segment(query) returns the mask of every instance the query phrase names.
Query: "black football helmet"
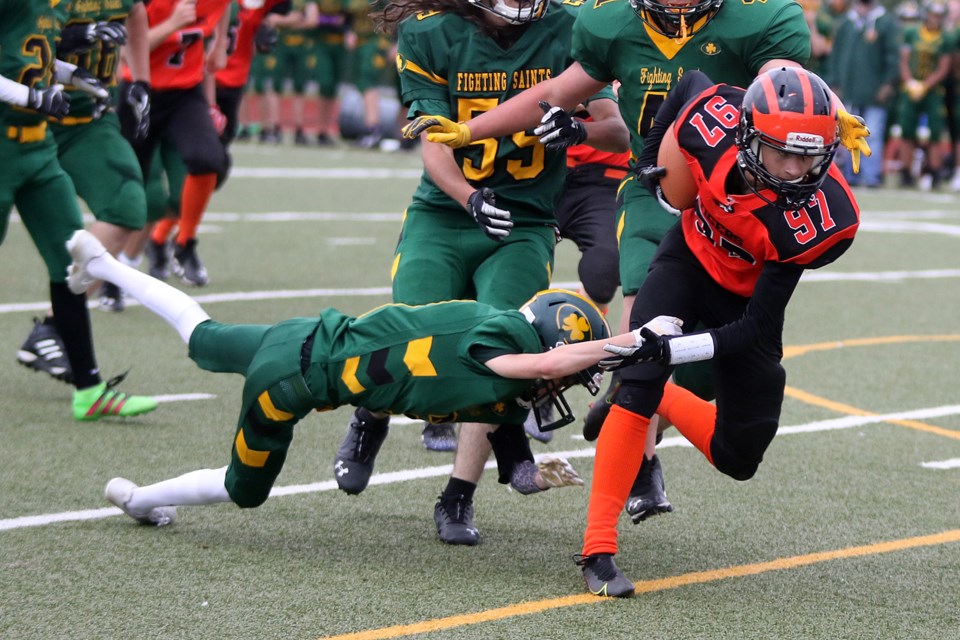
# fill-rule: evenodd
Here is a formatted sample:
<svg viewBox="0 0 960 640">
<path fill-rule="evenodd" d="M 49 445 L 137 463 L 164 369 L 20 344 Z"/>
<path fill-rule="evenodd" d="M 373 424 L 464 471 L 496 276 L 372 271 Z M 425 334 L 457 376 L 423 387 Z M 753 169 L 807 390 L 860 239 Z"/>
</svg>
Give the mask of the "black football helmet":
<svg viewBox="0 0 960 640">
<path fill-rule="evenodd" d="M 595 304 L 580 294 L 565 289 L 550 289 L 539 292 L 519 310 L 538 333 L 544 352 L 560 345 L 610 338 L 610 330 L 602 313 Z M 553 430 L 571 423 L 575 418 L 562 392 L 577 384 L 582 384 L 592 395 L 596 395 L 600 388 L 602 373 L 599 367 L 595 365 L 567 378 L 554 380 L 537 380 L 520 400 L 521 404 L 532 409 L 538 426 L 541 431 Z M 555 410 L 556 420 L 544 425 L 541 409 L 552 403 Z"/>
<path fill-rule="evenodd" d="M 738 168 L 752 191 L 769 203 L 783 210 L 797 210 L 804 206 L 825 181 L 839 142 L 837 108 L 829 88 L 816 74 L 798 67 L 784 67 L 763 73 L 753 81 L 744 94 L 736 140 Z M 764 148 L 815 158 L 814 163 L 806 175 L 796 180 L 786 181 L 774 175 L 763 166 L 762 156 Z M 773 191 L 774 199 L 764 192 L 768 189 Z M 749 172 L 757 181 L 749 179 L 744 172 Z"/>
<path fill-rule="evenodd" d="M 503 0 L 467 0 L 468 3 L 497 16 L 514 25 L 523 24 L 540 20 L 545 14 L 550 0 L 517 0 L 517 6 L 511 6 Z"/>
<path fill-rule="evenodd" d="M 722 4 L 723 0 L 694 0 L 681 4 L 670 4 L 660 0 L 630 0 L 631 6 L 636 14 L 653 30 L 661 35 L 672 38 L 687 39 L 705 26 L 716 14 Z"/>
</svg>

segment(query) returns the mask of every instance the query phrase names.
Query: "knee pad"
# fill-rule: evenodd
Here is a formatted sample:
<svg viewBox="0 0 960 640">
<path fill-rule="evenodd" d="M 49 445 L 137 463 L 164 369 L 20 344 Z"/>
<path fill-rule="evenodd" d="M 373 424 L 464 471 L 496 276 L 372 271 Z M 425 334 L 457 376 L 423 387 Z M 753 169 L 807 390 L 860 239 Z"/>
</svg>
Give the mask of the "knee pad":
<svg viewBox="0 0 960 640">
<path fill-rule="evenodd" d="M 615 248 L 601 247 L 596 247 L 585 252 L 581 258 L 578 269 L 580 279 L 587 294 L 592 300 L 601 305 L 609 304 L 615 295 L 620 283 L 619 272 L 619 253 Z"/>
<path fill-rule="evenodd" d="M 714 442 L 711 445 L 711 455 L 715 468 L 722 473 L 738 481 L 745 481 L 751 479 L 755 474 L 759 466 L 759 461 L 754 462 L 750 462 L 743 459 L 736 454 L 726 449 L 723 445 L 719 445 Z"/>
</svg>

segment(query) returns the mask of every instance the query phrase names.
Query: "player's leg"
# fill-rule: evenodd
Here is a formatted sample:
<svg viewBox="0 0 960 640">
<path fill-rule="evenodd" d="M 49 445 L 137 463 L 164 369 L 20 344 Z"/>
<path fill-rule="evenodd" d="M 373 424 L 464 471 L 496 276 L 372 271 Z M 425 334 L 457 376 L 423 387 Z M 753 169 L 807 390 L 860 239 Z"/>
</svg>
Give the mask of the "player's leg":
<svg viewBox="0 0 960 640">
<path fill-rule="evenodd" d="M 178 231 L 174 246 L 174 257 L 181 270 L 181 279 L 184 283 L 196 286 L 205 286 L 208 282 L 207 272 L 197 253 L 197 229 L 217 183 L 218 176 L 226 170 L 226 154 L 210 119 L 206 100 L 199 86 L 191 90 L 176 92 L 176 124 L 167 128 L 165 134 L 173 142 L 188 171 L 183 187 Z"/>
<path fill-rule="evenodd" d="M 469 283 L 469 266 L 461 252 L 458 240 L 465 230 L 476 232 L 475 227 L 459 224 L 458 218 L 466 217 L 451 215 L 450 211 L 433 209 L 412 203 L 405 213 L 403 226 L 391 270 L 394 302 L 415 305 L 460 298 L 464 296 Z M 353 494 L 363 491 L 369 482 L 379 450 L 388 433 L 388 420 L 373 415 L 363 409 L 358 409 L 349 420 L 346 433 L 333 462 L 334 475 L 341 490 Z"/>
<path fill-rule="evenodd" d="M 78 194 L 87 204 L 96 218 L 89 228 L 113 256 L 118 256 L 132 235 L 144 227 L 146 220 L 146 199 L 140 166 L 130 145 L 121 135 L 119 121 L 114 113 L 107 113 L 100 119 L 75 127 L 55 127 L 61 166 L 71 176 Z M 121 290 L 109 282 L 100 288 L 100 309 L 115 311 L 123 311 L 123 300 Z"/>
<path fill-rule="evenodd" d="M 24 165 L 34 162 L 37 169 L 29 180 L 18 188 L 15 202 L 24 225 L 46 264 L 50 279 L 51 302 L 56 330 L 64 344 L 73 374 L 74 393 L 73 406 L 74 417 L 79 420 L 96 420 L 106 416 L 131 416 L 155 410 L 157 403 L 153 398 L 127 395 L 114 389 L 124 376 L 105 383 L 100 377 L 94 350 L 89 313 L 86 304 L 85 288 L 77 292 L 70 290 L 65 280 L 70 259 L 65 243 L 71 234 L 83 226 L 73 184 L 56 161 L 56 147 L 50 138 L 48 143 L 40 143 L 27 154 L 30 158 L 20 158 Z"/>
<path fill-rule="evenodd" d="M 517 309 L 539 291 L 548 287 L 553 267 L 553 253 L 555 238 L 552 228 L 546 227 L 535 228 L 515 228 L 509 237 L 497 246 L 490 246 L 493 241 L 480 234 L 465 236 L 464 244 L 470 253 L 488 256 L 473 271 L 473 283 L 476 289 L 477 300 L 501 309 Z M 449 544 L 477 544 L 481 538 L 479 532 L 473 524 L 473 496 L 492 448 L 488 435 L 500 425 L 465 423 L 461 427 L 452 474 L 435 507 L 434 517 L 440 539 Z"/>
<path fill-rule="evenodd" d="M 158 315 L 174 328 L 185 342 L 189 343 L 190 337 L 197 325 L 210 318 L 191 297 L 159 280 L 123 264 L 111 256 L 92 234 L 83 230 L 75 232 L 67 244 L 72 260 L 68 281 L 72 292 L 83 291 L 92 281 L 105 280 L 118 285 L 151 311 Z"/>
<path fill-rule="evenodd" d="M 294 425 L 309 409 L 297 398 L 293 398 L 284 390 L 292 380 L 281 380 L 265 390 L 250 388 L 258 382 L 257 363 L 253 362 L 243 396 L 255 398 L 254 402 L 247 402 L 234 439 L 229 466 L 218 469 L 202 469 L 150 485 L 139 487 L 124 478 L 114 478 L 106 485 L 105 494 L 108 500 L 139 522 L 159 526 L 170 524 L 176 519 L 176 507 L 232 502 L 243 508 L 257 507 L 265 501 L 283 465 L 293 434 Z"/>
</svg>

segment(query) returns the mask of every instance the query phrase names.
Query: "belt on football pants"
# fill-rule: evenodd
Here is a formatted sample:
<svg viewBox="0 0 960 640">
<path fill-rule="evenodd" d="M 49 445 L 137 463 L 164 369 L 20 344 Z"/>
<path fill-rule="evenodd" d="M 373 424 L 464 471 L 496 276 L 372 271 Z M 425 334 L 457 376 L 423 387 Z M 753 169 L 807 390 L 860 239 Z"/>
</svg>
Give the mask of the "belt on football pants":
<svg viewBox="0 0 960 640">
<path fill-rule="evenodd" d="M 22 144 L 39 142 L 45 139 L 47 126 L 47 122 L 43 120 L 40 124 L 32 126 L 7 126 L 6 135 L 8 139 L 16 141 Z"/>
</svg>

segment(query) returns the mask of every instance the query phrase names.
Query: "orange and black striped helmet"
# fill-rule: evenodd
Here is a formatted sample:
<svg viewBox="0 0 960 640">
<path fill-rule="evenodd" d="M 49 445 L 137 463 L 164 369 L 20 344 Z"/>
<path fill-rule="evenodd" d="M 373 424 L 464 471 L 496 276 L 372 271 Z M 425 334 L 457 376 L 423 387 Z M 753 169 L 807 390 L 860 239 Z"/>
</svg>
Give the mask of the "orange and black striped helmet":
<svg viewBox="0 0 960 640">
<path fill-rule="evenodd" d="M 759 183 L 747 178 L 747 183 L 761 198 L 783 209 L 800 209 L 823 184 L 839 143 L 837 107 L 831 91 L 824 81 L 815 74 L 799 67 L 782 67 L 759 75 L 751 84 L 744 94 L 736 143 L 738 148 L 738 166 L 742 172 L 747 170 Z M 806 175 L 797 180 L 787 181 L 777 177 L 765 168 L 762 158 L 762 151 L 764 147 L 783 152 L 816 158 Z M 774 198 L 763 192 L 767 189 L 774 191 Z"/>
</svg>

